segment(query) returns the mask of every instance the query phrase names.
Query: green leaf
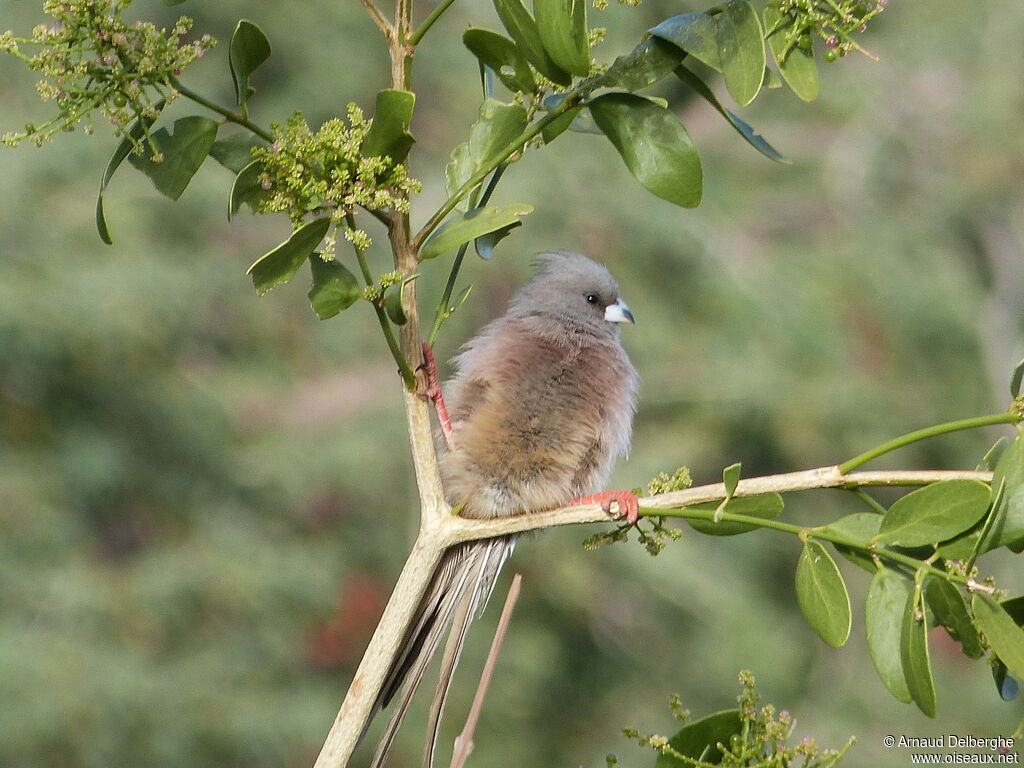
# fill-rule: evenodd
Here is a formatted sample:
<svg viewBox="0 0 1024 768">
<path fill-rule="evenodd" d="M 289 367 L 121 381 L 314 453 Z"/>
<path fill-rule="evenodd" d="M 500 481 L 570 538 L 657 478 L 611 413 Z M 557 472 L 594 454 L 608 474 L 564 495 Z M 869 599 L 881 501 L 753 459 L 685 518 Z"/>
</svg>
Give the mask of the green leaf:
<svg viewBox="0 0 1024 768">
<path fill-rule="evenodd" d="M 690 70 L 680 64 L 674 71 L 677 77 L 689 86 L 714 106 L 738 133 L 753 147 L 771 160 L 784 164 L 790 164 L 789 160 L 784 157 L 767 141 L 761 136 L 748 124 L 725 107 L 706 83 Z"/>
<path fill-rule="evenodd" d="M 1024 625 L 1024 596 L 1017 596 L 1017 597 L 1006 599 L 1000 603 L 1001 607 L 1006 611 L 1018 626 Z"/>
<path fill-rule="evenodd" d="M 975 528 L 961 535 L 940 544 L 935 550 L 943 560 L 967 560 L 974 551 L 981 534 L 981 530 L 980 526 L 975 526 Z"/>
<path fill-rule="evenodd" d="M 907 582 L 894 571 L 883 567 L 878 569 L 872 580 L 865 603 L 865 620 L 868 649 L 875 668 L 884 685 L 897 700 L 907 703 L 913 701 L 905 680 L 900 654 L 902 622 L 909 594 Z"/>
<path fill-rule="evenodd" d="M 526 111 L 517 104 L 507 104 L 494 100 L 487 100 L 481 106 L 478 122 L 473 126 L 469 141 L 472 155 L 477 162 L 474 172 L 498 157 L 501 152 L 525 130 L 528 120 Z"/>
<path fill-rule="evenodd" d="M 587 0 L 534 0 L 534 11 L 540 38 L 546 52 L 557 66 L 573 75 L 585 76 L 589 73 L 590 65 L 588 30 L 586 16 Z"/>
<path fill-rule="evenodd" d="M 209 153 L 218 163 L 232 171 L 237 175 L 247 166 L 253 162 L 252 152 L 254 148 L 266 147 L 266 143 L 263 139 L 250 132 L 237 132 L 214 142 Z"/>
<path fill-rule="evenodd" d="M 1010 392 L 1012 398 L 1016 398 L 1020 395 L 1022 382 L 1024 378 L 1024 359 L 1022 359 L 1015 367 L 1012 373 L 1010 383 Z"/>
<path fill-rule="evenodd" d="M 384 298 L 384 307 L 387 314 L 393 323 L 400 326 L 405 325 L 408 321 L 402 302 L 402 284 L 397 284 L 387 291 Z"/>
<path fill-rule="evenodd" d="M 740 106 L 745 106 L 753 101 L 760 90 L 763 80 L 766 60 L 762 26 L 758 15 L 748 0 L 728 0 L 718 18 L 718 43 L 723 75 L 729 92 Z"/>
<path fill-rule="evenodd" d="M 874 513 L 866 512 L 852 514 L 839 519 L 819 529 L 826 532 L 830 532 L 860 543 L 867 548 L 869 540 L 876 536 L 882 520 L 882 516 Z M 874 560 L 863 551 L 832 542 L 838 553 L 848 560 L 874 574 L 877 569 Z"/>
<path fill-rule="evenodd" d="M 587 104 L 598 126 L 613 144 L 634 176 L 642 186 L 657 196 L 683 207 L 693 208 L 700 204 L 702 193 L 702 172 L 700 158 L 684 126 L 671 112 L 641 97 L 625 93 L 609 93 L 594 98 Z"/>
<path fill-rule="evenodd" d="M 335 260 L 325 261 L 315 252 L 309 255 L 313 282 L 308 295 L 313 310 L 322 321 L 338 314 L 349 307 L 361 297 L 362 292 L 354 275 L 346 267 Z"/>
<path fill-rule="evenodd" d="M 474 240 L 474 247 L 479 257 L 485 260 L 490 260 L 493 256 L 494 249 L 498 242 L 508 236 L 512 230 L 522 225 L 522 221 L 518 221 L 479 237 Z"/>
<path fill-rule="evenodd" d="M 451 312 L 453 312 L 459 308 L 468 298 L 473 288 L 472 283 L 463 288 L 453 302 L 449 310 Z"/>
<path fill-rule="evenodd" d="M 1002 546 L 1011 546 L 1024 539 L 1024 436 L 1018 435 L 1003 451 L 993 472 L 992 488 L 997 489 L 1002 485 L 1003 489 L 1002 498 L 993 513 L 996 518 L 981 548 L 982 553 Z"/>
<path fill-rule="evenodd" d="M 565 86 L 571 84 L 572 76 L 552 60 L 545 48 L 536 22 L 521 0 L 494 0 L 494 6 L 504 27 L 528 61 L 543 75 L 557 84 Z"/>
<path fill-rule="evenodd" d="M 229 64 L 235 91 L 236 103 L 241 106 L 245 104 L 253 92 L 248 83 L 250 75 L 271 55 L 271 47 L 265 35 L 258 25 L 243 18 L 238 24 L 232 36 L 229 47 Z"/>
<path fill-rule="evenodd" d="M 141 116 L 130 127 L 127 135 L 122 138 L 108 162 L 102 176 L 96 206 L 95 216 L 98 233 L 104 243 L 111 245 L 112 241 L 106 222 L 103 201 L 103 194 L 114 174 L 124 160 L 134 148 L 133 140 L 136 142 L 140 141 L 159 116 L 160 112 L 165 104 L 165 100 L 160 100 L 155 106 L 156 113 L 154 117 Z"/>
<path fill-rule="evenodd" d="M 216 137 L 219 124 L 205 117 L 193 116 L 175 120 L 170 133 L 165 127 L 152 134 L 152 141 L 157 151 L 163 155 L 163 162 L 157 163 L 152 160 L 152 149 L 147 147 L 144 155 L 132 154 L 128 157 L 130 163 L 149 177 L 159 192 L 176 201 L 181 195 L 194 175 L 208 155 Z"/>
<path fill-rule="evenodd" d="M 492 69 L 500 80 L 512 91 L 530 94 L 538 89 L 528 61 L 513 41 L 498 33 L 486 29 L 470 28 L 463 35 L 463 41 L 467 48 L 484 64 Z"/>
<path fill-rule="evenodd" d="M 963 653 L 974 660 L 980 658 L 984 653 L 977 631 L 969 616 L 966 601 L 958 588 L 944 578 L 929 578 L 925 587 L 925 598 L 929 607 L 939 623 L 946 629 L 951 638 L 960 643 Z"/>
<path fill-rule="evenodd" d="M 1005 665 L 1010 672 L 1019 679 L 1024 679 L 1024 631 L 999 604 L 993 597 L 977 591 L 972 597 L 972 610 L 979 629 L 983 632 L 993 651 Z"/>
<path fill-rule="evenodd" d="M 723 70 L 718 38 L 718 17 L 702 11 L 678 15 L 665 20 L 647 31 L 652 35 L 675 45 L 713 69 L 720 72 Z"/>
<path fill-rule="evenodd" d="M 466 301 L 472 290 L 473 286 L 470 284 L 463 288 L 455 299 L 450 304 L 446 311 L 446 317 L 448 317 L 461 307 L 462 304 Z"/>
<path fill-rule="evenodd" d="M 485 166 L 498 157 L 525 130 L 528 118 L 525 110 L 518 105 L 505 103 L 492 99 L 486 99 L 481 106 L 478 120 L 471 128 L 469 139 L 456 147 L 446 168 L 446 190 L 450 196 Z"/>
<path fill-rule="evenodd" d="M 996 663 L 993 664 L 992 669 L 993 678 L 1000 696 L 1005 701 L 1010 701 L 1018 697 L 1021 691 L 1020 682 L 1013 676 L 1009 674 L 1005 665 L 996 658 Z"/>
<path fill-rule="evenodd" d="M 737 462 L 723 469 L 722 477 L 727 499 L 732 497 L 740 478 L 742 465 Z"/>
<path fill-rule="evenodd" d="M 423 244 L 418 256 L 422 260 L 434 258 L 456 248 L 464 243 L 491 232 L 519 223 L 519 218 L 532 212 L 534 206 L 524 203 L 514 203 L 502 206 L 491 206 L 472 209 L 463 215 L 445 223 Z"/>
<path fill-rule="evenodd" d="M 166 6 L 174 6 L 182 4 L 187 0 L 161 0 L 161 3 Z"/>
<path fill-rule="evenodd" d="M 740 710 L 733 709 L 712 714 L 686 725 L 669 739 L 669 745 L 677 752 L 692 761 L 700 761 L 704 764 L 718 764 L 722 759 L 723 755 L 716 745 L 720 743 L 728 747 L 733 736 L 740 735 L 743 727 Z M 655 763 L 655 768 L 691 768 L 692 762 L 681 760 L 672 754 L 659 754 Z"/>
<path fill-rule="evenodd" d="M 900 643 L 900 657 L 908 690 L 914 702 L 923 713 L 930 717 L 934 717 L 936 712 L 936 702 L 934 684 L 931 669 L 927 634 L 929 625 L 926 606 L 919 590 L 913 590 L 908 596 L 903 616 Z"/>
<path fill-rule="evenodd" d="M 780 494 L 770 493 L 745 497 L 735 497 L 730 499 L 724 510 L 730 513 L 769 520 L 777 518 L 785 506 Z M 696 531 L 708 535 L 731 536 L 757 529 L 757 525 L 728 521 L 713 522 L 709 520 L 687 519 L 687 523 Z M 688 506 L 687 509 L 706 510 L 713 511 L 719 508 L 719 502 L 708 502 Z"/>
<path fill-rule="evenodd" d="M 545 144 L 549 144 L 573 125 L 574 121 L 583 113 L 583 107 L 573 107 L 568 110 L 543 127 L 541 131 L 541 135 Z"/>
<path fill-rule="evenodd" d="M 597 126 L 590 112 L 580 105 L 569 109 L 553 121 L 547 124 L 542 130 L 542 137 L 545 143 L 549 143 L 566 130 L 581 133 L 588 133 L 598 135 L 603 135 L 602 131 Z M 545 108 L 551 111 L 557 108 L 569 94 L 563 93 L 549 95 L 544 99 L 543 104 Z"/>
<path fill-rule="evenodd" d="M 800 608 L 810 625 L 829 646 L 838 647 L 844 645 L 849 637 L 852 621 L 850 601 L 845 584 L 836 564 L 819 542 L 807 540 L 798 562 L 796 577 L 796 590 Z"/>
<path fill-rule="evenodd" d="M 228 215 L 229 221 L 235 213 L 237 213 L 243 203 L 247 203 L 252 208 L 255 201 L 264 194 L 259 177 L 263 171 L 262 161 L 252 161 L 239 172 L 232 185 L 229 196 L 229 208 Z"/>
<path fill-rule="evenodd" d="M 998 462 L 1006 448 L 1008 447 L 1011 441 L 1007 436 L 1002 436 L 995 442 L 982 459 L 982 463 L 978 466 L 978 470 L 984 470 L 993 471 L 998 464 Z"/>
<path fill-rule="evenodd" d="M 884 517 L 875 541 L 893 545 L 912 547 L 933 544 L 947 540 L 969 529 L 981 519 L 988 507 L 990 499 L 990 488 L 985 484 L 975 480 L 955 479 L 933 484 L 914 491 L 898 499 Z"/>
<path fill-rule="evenodd" d="M 373 119 L 361 147 L 362 154 L 367 157 L 386 156 L 396 164 L 404 162 L 415 140 L 409 130 L 416 96 L 408 91 L 392 89 L 382 89 L 377 95 Z"/>
<path fill-rule="evenodd" d="M 686 54 L 680 48 L 657 37 L 650 37 L 638 44 L 630 53 L 616 58 L 601 77 L 597 81 L 597 86 L 623 89 L 632 92 L 645 88 L 662 79 L 672 72 Z"/>
<path fill-rule="evenodd" d="M 262 295 L 277 285 L 288 281 L 318 246 L 329 228 L 330 222 L 329 218 L 318 218 L 309 222 L 295 230 L 287 240 L 260 258 L 249 267 L 247 274 L 251 275 L 258 294 Z"/>
<path fill-rule="evenodd" d="M 992 670 L 994 681 L 1000 696 L 1005 701 L 1010 701 L 1017 698 L 1021 692 L 1021 682 L 1016 676 L 1009 674 L 1005 663 L 995 655 L 992 660 Z M 1024 622 L 1024 598 L 1018 597 L 1000 602 L 1000 605 L 1019 627 Z"/>
<path fill-rule="evenodd" d="M 762 88 L 773 89 L 781 88 L 783 84 L 781 77 L 773 70 L 766 67 L 764 74 L 764 80 L 763 78 Z"/>
<path fill-rule="evenodd" d="M 793 24 L 789 24 L 777 30 L 766 39 L 783 79 L 800 99 L 810 102 L 817 98 L 819 91 L 819 78 L 817 66 L 814 60 L 813 51 L 801 49 L 798 45 L 793 45 L 785 38 Z M 764 22 L 766 30 L 773 30 L 781 17 L 778 8 L 769 3 L 764 10 Z"/>
</svg>

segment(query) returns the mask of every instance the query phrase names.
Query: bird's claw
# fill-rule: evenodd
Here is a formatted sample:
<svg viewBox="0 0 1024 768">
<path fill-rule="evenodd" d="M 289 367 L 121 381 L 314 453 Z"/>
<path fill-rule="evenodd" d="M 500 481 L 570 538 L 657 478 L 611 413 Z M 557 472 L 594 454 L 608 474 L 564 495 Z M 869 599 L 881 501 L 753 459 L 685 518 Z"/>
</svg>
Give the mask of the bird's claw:
<svg viewBox="0 0 1024 768">
<path fill-rule="evenodd" d="M 429 343 L 424 341 L 422 345 L 422 351 L 425 361 L 416 369 L 425 371 L 427 385 L 423 394 L 433 402 L 438 416 L 442 432 L 449 450 L 454 450 L 455 444 L 453 429 L 444 399 L 438 376 L 436 361 Z"/>
<path fill-rule="evenodd" d="M 624 519 L 627 523 L 632 525 L 637 523 L 639 519 L 639 502 L 637 496 L 630 491 L 614 490 L 609 490 L 586 496 L 577 498 L 571 501 L 569 505 L 599 504 L 606 514 L 612 515 L 611 505 L 614 501 L 617 505 L 617 511 L 614 516 L 618 519 Z"/>
<path fill-rule="evenodd" d="M 437 370 L 436 361 L 429 343 L 424 341 L 422 344 L 422 351 L 425 361 L 416 368 L 425 372 L 427 383 L 427 387 L 424 393 L 427 397 L 436 402 L 437 399 L 441 392 Z"/>
</svg>

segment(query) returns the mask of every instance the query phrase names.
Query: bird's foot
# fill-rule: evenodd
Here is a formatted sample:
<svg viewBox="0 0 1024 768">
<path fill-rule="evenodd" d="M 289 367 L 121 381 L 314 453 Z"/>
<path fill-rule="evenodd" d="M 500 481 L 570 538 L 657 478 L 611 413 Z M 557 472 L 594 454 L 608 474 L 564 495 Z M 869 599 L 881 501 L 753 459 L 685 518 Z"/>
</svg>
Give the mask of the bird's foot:
<svg viewBox="0 0 1024 768">
<path fill-rule="evenodd" d="M 624 518 L 628 524 L 636 524 L 639 519 L 639 504 L 637 496 L 630 491 L 611 490 L 573 499 L 568 505 L 573 506 L 591 504 L 599 504 L 606 513 L 612 514 L 611 507 L 612 501 L 618 505 L 616 518 Z"/>
<path fill-rule="evenodd" d="M 424 370 L 427 381 L 427 387 L 424 393 L 433 403 L 437 413 L 443 435 L 450 451 L 455 448 L 454 433 L 442 392 L 437 371 L 436 361 L 429 343 L 423 341 L 422 348 L 424 363 L 417 368 Z"/>
</svg>

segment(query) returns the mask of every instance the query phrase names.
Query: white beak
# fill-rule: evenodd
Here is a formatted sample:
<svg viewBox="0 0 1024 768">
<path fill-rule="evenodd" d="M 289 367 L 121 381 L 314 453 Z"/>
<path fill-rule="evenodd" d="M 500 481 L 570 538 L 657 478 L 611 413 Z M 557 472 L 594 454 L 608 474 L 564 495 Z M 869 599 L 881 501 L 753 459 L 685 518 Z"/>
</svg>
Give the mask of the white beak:
<svg viewBox="0 0 1024 768">
<path fill-rule="evenodd" d="M 607 306 L 604 317 L 608 322 L 619 323 L 628 322 L 635 325 L 635 320 L 633 315 L 628 306 L 619 298 L 615 303 Z"/>
</svg>

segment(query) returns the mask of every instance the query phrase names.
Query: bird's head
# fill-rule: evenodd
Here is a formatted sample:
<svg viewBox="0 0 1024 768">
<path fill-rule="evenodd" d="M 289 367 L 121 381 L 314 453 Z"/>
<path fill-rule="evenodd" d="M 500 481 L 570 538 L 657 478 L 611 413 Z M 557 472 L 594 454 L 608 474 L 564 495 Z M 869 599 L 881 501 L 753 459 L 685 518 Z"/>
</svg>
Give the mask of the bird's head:
<svg viewBox="0 0 1024 768">
<path fill-rule="evenodd" d="M 540 316 L 546 319 L 602 333 L 615 333 L 619 324 L 627 322 L 636 324 L 632 312 L 619 295 L 619 286 L 605 267 L 578 253 L 560 251 L 541 254 L 537 261 L 537 272 L 519 291 L 513 299 L 510 310 L 515 314 L 525 316 Z"/>
</svg>

